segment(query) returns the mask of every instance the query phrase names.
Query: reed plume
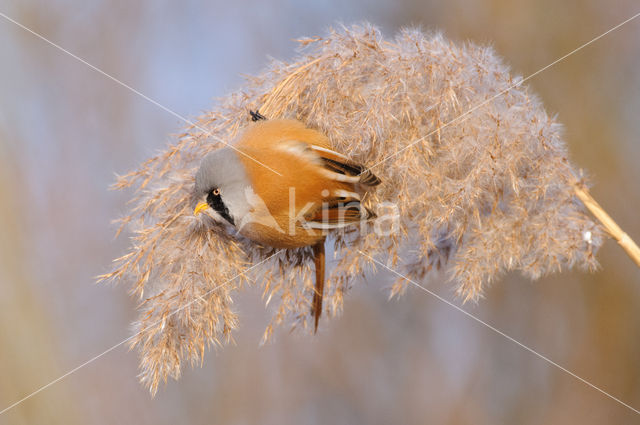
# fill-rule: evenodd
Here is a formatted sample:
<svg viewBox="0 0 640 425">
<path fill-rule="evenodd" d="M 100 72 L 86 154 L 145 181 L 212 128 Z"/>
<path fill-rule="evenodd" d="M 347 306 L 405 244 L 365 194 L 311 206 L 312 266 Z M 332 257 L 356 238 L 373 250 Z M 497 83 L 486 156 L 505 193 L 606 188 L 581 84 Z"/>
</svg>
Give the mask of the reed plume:
<svg viewBox="0 0 640 425">
<path fill-rule="evenodd" d="M 140 351 L 141 380 L 155 394 L 159 383 L 170 376 L 178 379 L 183 361 L 202 362 L 206 347 L 229 341 L 238 321 L 232 305 L 235 292 L 247 286 L 259 286 L 274 314 L 264 333 L 267 340 L 277 325 L 287 323 L 308 328 L 313 287 L 313 262 L 310 248 L 282 251 L 259 246 L 202 217 L 194 217 L 194 175 L 204 154 L 223 146 L 216 138 L 230 142 L 250 120 L 249 110 L 258 110 L 268 118 L 296 118 L 328 135 L 334 149 L 369 167 L 383 182 L 367 201 L 389 209 L 377 212 L 381 219 L 357 229 L 332 233 L 336 262 L 329 266 L 325 292 L 325 314 L 334 315 L 342 309 L 344 293 L 373 265 L 359 250 L 381 260 L 405 276 L 419 281 L 439 269 L 448 274 L 463 300 L 478 299 L 486 285 L 508 271 L 518 271 L 531 278 L 577 266 L 591 270 L 597 266 L 594 254 L 603 241 L 604 230 L 586 214 L 574 191 L 575 184 L 585 185 L 583 175 L 571 165 L 559 122 L 547 114 L 538 98 L 514 75 L 490 47 L 453 43 L 438 33 L 424 33 L 415 29 L 404 29 L 391 41 L 385 41 L 376 27 L 366 24 L 330 30 L 326 36 L 300 40 L 300 55 L 291 63 L 273 60 L 262 74 L 248 79 L 242 89 L 222 99 L 177 138 L 176 142 L 132 172 L 119 178 L 115 186 L 120 189 L 132 187 L 136 191 L 129 213 L 119 221 L 133 233 L 131 248 L 103 278 L 131 282 L 133 294 L 142 301 L 131 344 Z M 513 85 L 517 86 L 458 120 L 459 116 Z M 398 279 L 391 288 L 391 295 L 404 292 L 406 280 Z"/>
</svg>

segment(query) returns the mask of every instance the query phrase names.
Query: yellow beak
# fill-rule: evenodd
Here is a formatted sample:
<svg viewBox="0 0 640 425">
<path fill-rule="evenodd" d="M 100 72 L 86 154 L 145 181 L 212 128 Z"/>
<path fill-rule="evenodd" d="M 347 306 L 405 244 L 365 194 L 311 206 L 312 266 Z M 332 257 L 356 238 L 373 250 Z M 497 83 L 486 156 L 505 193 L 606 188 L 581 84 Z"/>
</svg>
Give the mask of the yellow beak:
<svg viewBox="0 0 640 425">
<path fill-rule="evenodd" d="M 194 211 L 194 215 L 196 216 L 198 215 L 209 207 L 209 205 L 205 202 L 201 202 L 199 203 L 198 203 Z"/>
</svg>

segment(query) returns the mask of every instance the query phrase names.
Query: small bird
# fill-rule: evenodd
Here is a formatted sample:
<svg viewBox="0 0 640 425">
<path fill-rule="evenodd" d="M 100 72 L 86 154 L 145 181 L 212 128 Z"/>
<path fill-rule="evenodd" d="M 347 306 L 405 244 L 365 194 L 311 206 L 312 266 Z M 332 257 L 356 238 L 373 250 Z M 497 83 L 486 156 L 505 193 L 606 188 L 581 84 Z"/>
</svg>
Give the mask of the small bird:
<svg viewBox="0 0 640 425">
<path fill-rule="evenodd" d="M 316 332 L 321 313 L 324 283 L 325 255 L 324 244 L 328 231 L 352 225 L 375 218 L 375 214 L 360 203 L 362 194 L 369 188 L 380 184 L 380 180 L 366 168 L 350 160 L 346 156 L 331 149 L 329 139 L 322 133 L 296 120 L 280 119 L 268 120 L 257 112 L 251 111 L 252 121 L 231 146 L 212 151 L 204 157 L 195 177 L 195 189 L 199 202 L 193 211 L 196 216 L 205 211 L 216 221 L 232 226 L 241 234 L 258 243 L 278 248 L 313 247 L 316 279 L 312 307 Z"/>
</svg>

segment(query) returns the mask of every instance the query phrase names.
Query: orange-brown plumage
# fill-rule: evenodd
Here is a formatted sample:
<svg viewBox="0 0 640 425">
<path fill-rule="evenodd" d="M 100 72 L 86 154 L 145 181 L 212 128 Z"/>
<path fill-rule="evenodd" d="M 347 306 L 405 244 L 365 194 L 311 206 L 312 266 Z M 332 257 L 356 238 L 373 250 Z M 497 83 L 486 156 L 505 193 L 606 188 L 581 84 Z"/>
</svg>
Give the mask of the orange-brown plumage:
<svg viewBox="0 0 640 425">
<path fill-rule="evenodd" d="M 205 160 L 196 180 L 196 186 L 202 191 L 209 194 L 207 202 L 227 221 L 235 226 L 241 234 L 259 243 L 279 248 L 292 248 L 313 246 L 316 274 L 316 282 L 312 305 L 315 330 L 321 314 L 324 282 L 324 242 L 328 231 L 366 220 L 374 216 L 370 211 L 360 205 L 360 193 L 363 187 L 376 185 L 381 181 L 370 172 L 331 148 L 329 139 L 319 131 L 306 127 L 302 122 L 294 120 L 261 120 L 250 125 L 240 134 L 234 145 L 235 155 L 229 156 L 230 151 Z M 231 196 L 244 191 L 250 200 L 245 202 Z M 225 179 L 235 183 L 235 189 L 230 190 L 223 185 Z M 237 182 L 246 180 L 246 184 L 238 186 Z"/>
<path fill-rule="evenodd" d="M 255 223 L 248 224 L 247 233 L 259 233 L 265 244 L 281 248 L 290 248 L 313 245 L 324 238 L 326 233 L 320 230 L 303 228 L 301 223 L 290 223 L 292 204 L 296 215 L 306 208 L 305 217 L 317 217 L 322 214 L 321 210 L 323 202 L 329 204 L 337 198 L 334 194 L 337 189 L 355 193 L 355 184 L 328 179 L 323 173 L 324 169 L 322 162 L 313 159 L 314 153 L 310 152 L 308 158 L 281 148 L 287 142 L 301 142 L 311 146 L 316 146 L 330 150 L 330 143 L 327 137 L 320 132 L 309 128 L 299 121 L 293 120 L 264 120 L 250 125 L 239 138 L 235 146 L 245 154 L 239 156 L 246 169 L 255 191 L 263 200 L 271 215 L 279 225 L 280 230 Z M 251 159 L 256 158 L 265 165 L 281 174 L 276 174 Z M 293 235 L 289 231 L 293 225 Z"/>
</svg>

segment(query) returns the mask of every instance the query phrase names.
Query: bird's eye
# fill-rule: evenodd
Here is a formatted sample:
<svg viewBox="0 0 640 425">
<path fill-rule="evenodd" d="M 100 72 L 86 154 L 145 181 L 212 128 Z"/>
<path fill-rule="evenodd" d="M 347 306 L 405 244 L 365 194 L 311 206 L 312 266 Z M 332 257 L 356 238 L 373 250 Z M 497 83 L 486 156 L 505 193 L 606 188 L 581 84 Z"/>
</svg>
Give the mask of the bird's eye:
<svg viewBox="0 0 640 425">
<path fill-rule="evenodd" d="M 214 196 L 219 196 L 220 194 L 220 190 L 219 188 L 215 188 L 212 192 Z"/>
</svg>

